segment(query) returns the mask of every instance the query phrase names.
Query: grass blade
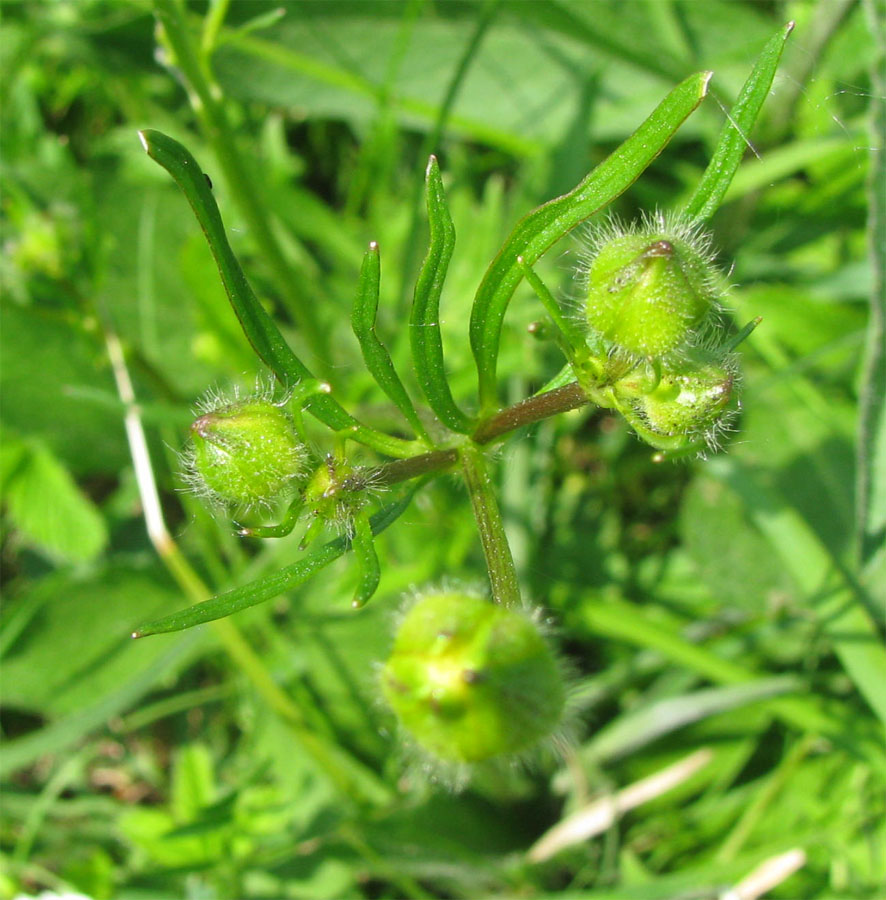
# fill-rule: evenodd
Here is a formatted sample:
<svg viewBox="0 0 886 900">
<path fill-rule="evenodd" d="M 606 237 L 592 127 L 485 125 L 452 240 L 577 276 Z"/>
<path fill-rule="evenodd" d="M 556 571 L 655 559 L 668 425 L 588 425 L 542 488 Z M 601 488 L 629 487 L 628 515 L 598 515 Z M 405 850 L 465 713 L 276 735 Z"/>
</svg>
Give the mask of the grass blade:
<svg viewBox="0 0 886 900">
<path fill-rule="evenodd" d="M 306 581 L 345 553 L 350 548 L 350 541 L 342 535 L 294 563 L 273 574 L 172 614 L 145 624 L 134 631 L 132 636 L 138 638 L 163 633 L 179 631 L 222 618 L 274 598 Z M 415 492 L 424 480 L 420 480 L 413 489 L 397 502 L 384 508 L 371 518 L 372 533 L 377 535 L 391 525 L 407 508 Z"/>
<path fill-rule="evenodd" d="M 447 205 L 439 166 L 435 157 L 431 155 L 426 174 L 427 202 L 430 236 L 429 248 L 417 280 L 410 317 L 410 340 L 414 366 L 419 383 L 431 407 L 441 422 L 454 431 L 467 434 L 471 428 L 470 420 L 456 405 L 452 397 L 445 369 L 439 319 L 439 303 L 444 281 L 455 243 L 455 231 Z"/>
<path fill-rule="evenodd" d="M 358 340 L 367 368 L 377 383 L 399 409 L 418 435 L 425 438 L 426 432 L 405 389 L 386 348 L 377 337 L 375 329 L 379 298 L 380 262 L 378 245 L 373 241 L 365 253 L 359 277 L 358 289 L 353 308 L 351 322 L 353 331 Z"/>
<path fill-rule="evenodd" d="M 749 515 L 805 594 L 813 601 L 812 607 L 841 664 L 859 692 L 886 726 L 886 650 L 860 591 L 852 585 L 806 520 L 749 470 L 733 461 L 721 458 L 709 462 L 709 471 L 726 481 L 744 501 Z"/>
<path fill-rule="evenodd" d="M 530 266 L 559 239 L 581 222 L 612 201 L 632 184 L 665 146 L 682 123 L 706 95 L 711 72 L 702 72 L 691 76 L 674 88 L 630 138 L 621 145 L 570 192 L 539 207 L 519 222 L 488 269 L 475 297 L 470 324 L 471 345 L 478 369 L 480 401 L 484 411 L 488 412 L 497 407 L 496 369 L 502 323 L 508 304 L 523 275 L 518 256 Z"/>
<path fill-rule="evenodd" d="M 756 682 L 762 674 L 731 660 L 723 658 L 711 649 L 688 641 L 680 632 L 679 625 L 660 616 L 654 618 L 643 613 L 636 605 L 611 598 L 604 603 L 583 604 L 581 625 L 592 633 L 626 641 L 635 645 L 655 650 L 679 665 L 697 673 L 717 684 L 727 685 Z M 881 735 L 863 722 L 849 722 L 848 713 L 841 715 L 826 705 L 821 697 L 810 695 L 775 697 L 765 701 L 766 708 L 785 722 L 802 730 L 825 735 L 857 757 L 882 764 Z"/>
<path fill-rule="evenodd" d="M 584 762 L 597 764 L 630 754 L 665 735 L 696 722 L 768 698 L 800 690 L 803 686 L 799 679 L 789 676 L 775 676 L 742 683 L 702 689 L 680 696 L 664 698 L 646 707 L 626 713 L 608 724 L 582 748 L 581 755 Z"/>
<path fill-rule="evenodd" d="M 871 104 L 871 173 L 869 187 L 870 207 L 868 228 L 871 266 L 873 277 L 865 370 L 861 392 L 861 421 L 857 465 L 858 477 L 857 494 L 858 536 L 862 565 L 874 591 L 886 591 L 886 104 L 873 100 Z M 869 2 L 867 8 L 872 34 L 880 35 L 879 48 L 872 67 L 872 98 L 882 98 L 886 89 L 886 9 L 882 3 Z"/>
<path fill-rule="evenodd" d="M 794 27 L 794 22 L 789 22 L 768 41 L 757 60 L 734 105 L 722 130 L 712 157 L 695 191 L 683 211 L 690 218 L 700 222 L 710 218 L 719 206 L 741 162 L 747 143 L 747 139 L 768 94 L 786 41 Z"/>
</svg>

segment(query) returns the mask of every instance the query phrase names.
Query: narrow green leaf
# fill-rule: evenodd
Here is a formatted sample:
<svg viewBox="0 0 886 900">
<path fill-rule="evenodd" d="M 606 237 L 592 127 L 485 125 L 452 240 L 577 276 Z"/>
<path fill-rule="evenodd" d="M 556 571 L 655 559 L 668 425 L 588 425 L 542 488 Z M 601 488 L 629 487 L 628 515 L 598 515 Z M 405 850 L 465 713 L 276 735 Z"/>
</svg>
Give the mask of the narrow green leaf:
<svg viewBox="0 0 886 900">
<path fill-rule="evenodd" d="M 380 275 L 380 257 L 377 243 L 372 241 L 364 257 L 359 277 L 357 293 L 352 312 L 351 325 L 360 345 L 364 361 L 370 373 L 382 389 L 403 414 L 418 436 L 426 438 L 426 432 L 405 389 L 386 348 L 377 337 L 375 329 L 379 297 Z"/>
<path fill-rule="evenodd" d="M 712 157 L 695 191 L 684 209 L 686 216 L 701 222 L 711 217 L 721 203 L 740 164 L 748 141 L 748 137 L 771 87 L 784 45 L 795 24 L 790 21 L 768 41 L 757 60 L 734 105 L 722 130 Z"/>
<path fill-rule="evenodd" d="M 418 381 L 433 411 L 445 425 L 456 432 L 467 433 L 472 428 L 469 419 L 456 405 L 452 397 L 445 370 L 439 319 L 439 303 L 444 281 L 455 243 L 455 231 L 447 205 L 439 166 L 435 157 L 431 155 L 426 174 L 427 202 L 430 237 L 428 252 L 422 265 L 416 284 L 410 318 L 410 340 L 414 365 Z"/>
<path fill-rule="evenodd" d="M 314 376 L 288 345 L 276 325 L 257 299 L 227 240 L 221 216 L 205 175 L 194 158 L 184 146 L 161 132 L 149 129 L 138 132 L 147 154 L 169 172 L 187 198 L 205 234 L 231 304 L 251 345 L 283 384 L 291 385 Z M 400 457 L 411 455 L 416 449 L 413 443 L 385 435 L 361 425 L 327 394 L 317 393 L 305 404 L 305 408 L 326 425 L 338 431 L 349 431 L 352 438 L 389 455 Z"/>
<path fill-rule="evenodd" d="M 142 130 L 139 135 L 147 154 L 170 173 L 188 200 L 205 234 L 231 304 L 249 341 L 257 353 L 283 383 L 293 383 L 312 376 L 310 371 L 293 352 L 280 333 L 276 325 L 255 296 L 228 242 L 221 216 L 205 175 L 194 158 L 184 146 L 166 135 L 154 130 Z M 340 428 L 346 425 L 333 416 L 327 425 Z"/>
<path fill-rule="evenodd" d="M 363 606 L 371 599 L 378 587 L 380 580 L 380 566 L 374 542 L 371 524 L 365 510 L 360 510 L 354 518 L 353 531 L 351 542 L 359 573 L 358 584 L 352 603 L 353 608 L 359 608 Z"/>
<path fill-rule="evenodd" d="M 145 624 L 134 631 L 132 636 L 137 638 L 182 630 L 227 616 L 271 599 L 305 582 L 342 555 L 350 548 L 350 540 L 342 535 L 294 563 L 273 574 L 177 612 Z M 412 490 L 397 502 L 387 506 L 370 518 L 372 534 L 379 534 L 392 524 L 407 508 L 415 492 L 422 484 L 423 480 L 415 484 Z"/>
<path fill-rule="evenodd" d="M 490 266 L 476 294 L 472 311 L 470 329 L 471 343 L 478 370 L 481 406 L 487 412 L 497 406 L 496 371 L 501 328 L 506 309 L 523 273 L 517 259 L 521 257 L 532 266 L 542 254 L 574 227 L 613 200 L 629 187 L 662 150 L 682 123 L 706 95 L 711 72 L 701 72 L 690 77 L 674 88 L 633 135 L 629 138 L 570 192 L 539 207 L 519 222 Z"/>
</svg>

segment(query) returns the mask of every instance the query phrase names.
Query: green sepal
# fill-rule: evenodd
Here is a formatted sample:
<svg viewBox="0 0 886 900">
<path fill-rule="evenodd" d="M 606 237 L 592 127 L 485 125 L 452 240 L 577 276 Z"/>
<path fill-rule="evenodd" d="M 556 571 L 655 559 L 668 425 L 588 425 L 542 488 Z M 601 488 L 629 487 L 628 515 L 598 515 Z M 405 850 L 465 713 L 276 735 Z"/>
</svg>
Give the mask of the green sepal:
<svg viewBox="0 0 886 900">
<path fill-rule="evenodd" d="M 451 393 L 445 369 L 439 319 L 439 303 L 445 278 L 455 243 L 455 231 L 448 209 L 439 166 L 435 157 L 431 156 L 426 173 L 427 206 L 430 236 L 428 252 L 422 265 L 416 284 L 410 316 L 410 342 L 417 379 L 431 407 L 441 422 L 454 431 L 467 434 L 471 429 L 471 421 L 456 405 Z"/>
<path fill-rule="evenodd" d="M 304 506 L 304 498 L 299 494 L 291 502 L 281 522 L 276 525 L 271 525 L 243 527 L 237 526 L 237 534 L 242 537 L 248 537 L 265 539 L 270 538 L 284 538 L 292 532 L 299 519 Z"/>
<path fill-rule="evenodd" d="M 386 348 L 377 337 L 375 329 L 379 298 L 380 276 L 380 262 L 378 244 L 372 241 L 364 256 L 359 276 L 357 292 L 353 306 L 351 319 L 352 329 L 359 343 L 367 368 L 377 383 L 402 413 L 419 437 L 426 438 L 426 433 Z"/>
<path fill-rule="evenodd" d="M 768 95 L 787 39 L 794 27 L 794 22 L 789 22 L 776 33 L 765 45 L 739 95 L 720 134 L 715 150 L 703 175 L 682 213 L 691 220 L 702 221 L 709 219 L 719 206 L 729 187 L 742 160 L 748 141 L 748 136 Z"/>
<path fill-rule="evenodd" d="M 489 267 L 475 297 L 471 315 L 470 332 L 471 344 L 478 371 L 481 408 L 487 411 L 497 406 L 496 372 L 502 324 L 508 304 L 523 275 L 523 270 L 517 260 L 520 256 L 529 267 L 547 250 L 574 227 L 616 198 L 632 184 L 666 145 L 682 123 L 705 97 L 711 72 L 702 72 L 691 76 L 671 91 L 635 133 L 621 145 L 570 192 L 539 207 L 519 222 Z"/>
<path fill-rule="evenodd" d="M 715 354 L 696 348 L 687 351 L 683 359 L 669 365 L 656 364 L 648 374 L 638 370 L 611 386 L 615 405 L 642 439 L 657 449 L 670 451 L 671 455 L 690 448 L 699 450 L 716 446 L 718 436 L 723 431 L 733 412 L 730 402 L 733 396 L 736 368 L 735 360 L 727 354 Z"/>
</svg>

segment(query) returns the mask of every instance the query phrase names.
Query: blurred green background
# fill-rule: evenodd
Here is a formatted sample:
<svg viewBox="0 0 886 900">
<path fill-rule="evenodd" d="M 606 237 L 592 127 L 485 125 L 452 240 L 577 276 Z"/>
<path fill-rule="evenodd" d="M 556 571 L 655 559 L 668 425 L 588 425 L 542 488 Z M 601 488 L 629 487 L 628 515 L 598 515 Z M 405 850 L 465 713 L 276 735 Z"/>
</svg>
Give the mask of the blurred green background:
<svg viewBox="0 0 886 900">
<path fill-rule="evenodd" d="M 32 0 L 0 3 L 2 154 L 2 620 L 3 727 L 0 898 L 52 888 L 103 898 L 282 898 L 423 897 L 718 898 L 766 861 L 798 849 L 767 897 L 875 898 L 886 890 L 886 657 L 883 650 L 886 441 L 882 435 L 884 219 L 884 3 L 655 0 L 188 3 L 186 19 L 227 130 L 190 102 L 147 0 Z M 484 582 L 484 566 L 468 500 L 454 477 L 435 480 L 380 540 L 381 591 L 363 612 L 348 609 L 356 575 L 345 558 L 297 591 L 236 616 L 228 633 L 205 628 L 130 642 L 133 626 L 188 603 L 148 542 L 107 349 L 108 333 L 120 336 L 142 412 L 168 526 L 181 549 L 213 591 L 244 583 L 298 558 L 297 536 L 247 547 L 182 491 L 176 470 L 193 403 L 208 389 L 252 385 L 259 367 L 229 307 L 200 229 L 170 177 L 144 155 L 135 130 L 157 127 L 185 143 L 208 172 L 235 249 L 252 283 L 289 338 L 348 408 L 384 428 L 397 421 L 364 369 L 348 322 L 362 251 L 371 239 L 382 246 L 380 333 L 407 372 L 405 313 L 426 239 L 421 189 L 428 153 L 440 157 L 459 239 L 440 308 L 454 396 L 472 409 L 476 382 L 466 331 L 471 299 L 483 272 L 514 223 L 534 206 L 568 189 L 636 128 L 673 85 L 697 69 L 714 70 L 713 94 L 612 212 L 624 217 L 680 206 L 703 171 L 727 110 L 766 39 L 791 18 L 797 23 L 743 166 L 712 226 L 737 322 L 765 319 L 744 349 L 743 414 L 726 456 L 660 467 L 617 417 L 583 409 L 511 438 L 497 454 L 496 478 L 517 567 L 528 596 L 549 611 L 574 677 L 575 741 L 565 757 L 482 773 L 457 796 L 432 785 L 400 745 L 374 685 L 397 609 L 414 586 Z M 711 752 L 691 777 L 592 836 L 562 841 L 553 855 L 529 848 L 561 819 L 703 748 Z M 511 402 L 537 390 L 561 365 L 556 350 L 526 333 L 541 310 L 524 285 L 507 314 L 499 372 Z M 549 253 L 538 269 L 565 304 L 575 306 L 580 234 Z M 305 747 L 305 734 L 320 736 L 363 781 L 363 796 L 347 796 Z M 239 639 L 251 646 L 288 706 L 235 651 Z M 218 150 L 240 159 L 249 190 L 226 181 Z M 313 336 L 293 324 L 305 304 L 317 319 Z"/>
</svg>

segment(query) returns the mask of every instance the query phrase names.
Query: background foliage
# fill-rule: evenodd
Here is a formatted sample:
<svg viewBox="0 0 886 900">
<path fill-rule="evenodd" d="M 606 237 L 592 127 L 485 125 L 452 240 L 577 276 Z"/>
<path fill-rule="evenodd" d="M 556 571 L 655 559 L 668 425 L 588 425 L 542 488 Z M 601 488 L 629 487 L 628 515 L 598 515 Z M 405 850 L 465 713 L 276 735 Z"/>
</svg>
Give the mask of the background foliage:
<svg viewBox="0 0 886 900">
<path fill-rule="evenodd" d="M 3 897 L 47 887 L 109 897 L 717 897 L 766 860 L 799 848 L 802 864 L 771 897 L 876 897 L 886 885 L 884 485 L 883 388 L 885 67 L 882 2 L 370 2 L 190 4 L 186 9 L 216 76 L 231 135 L 205 128 L 167 59 L 149 3 L 121 0 L 2 4 L 2 405 L 3 564 Z M 441 306 L 453 395 L 470 409 L 476 385 L 466 332 L 471 298 L 485 267 L 516 220 L 535 205 L 568 189 L 636 127 L 673 84 L 699 69 L 714 69 L 714 93 L 613 211 L 623 216 L 679 205 L 699 179 L 727 109 L 764 41 L 790 18 L 798 22 L 747 157 L 713 226 L 737 321 L 765 317 L 744 353 L 743 418 L 728 455 L 689 465 L 658 467 L 617 417 L 585 410 L 542 423 L 504 445 L 496 471 L 509 536 L 526 594 L 551 611 L 563 650 L 576 673 L 576 747 L 566 760 L 481 776 L 467 793 L 447 795 L 405 764 L 377 700 L 373 666 L 387 652 L 392 617 L 413 585 L 480 581 L 484 567 L 468 502 L 455 480 L 437 479 L 381 539 L 381 592 L 363 612 L 348 609 L 356 575 L 344 559 L 293 593 L 238 615 L 226 632 L 206 628 L 130 642 L 135 624 L 184 606 L 183 595 L 148 543 L 105 342 L 109 330 L 121 337 L 133 377 L 169 524 L 182 551 L 216 591 L 245 582 L 297 558 L 297 537 L 246 546 L 181 491 L 175 473 L 193 402 L 209 386 L 251 385 L 257 365 L 226 300 L 202 235 L 171 179 L 141 152 L 135 129 L 158 128 L 184 140 L 211 173 L 220 149 L 242 158 L 250 183 L 246 206 L 219 170 L 213 189 L 248 276 L 289 337 L 348 408 L 387 428 L 398 421 L 364 371 L 348 321 L 362 252 L 370 239 L 382 245 L 380 331 L 400 364 L 407 358 L 406 310 L 425 239 L 421 186 L 428 152 L 440 156 L 458 239 Z M 712 751 L 694 775 L 590 839 L 564 843 L 552 858 L 531 846 L 563 817 L 702 748 Z M 498 371 L 513 402 L 539 388 L 560 366 L 556 351 L 526 334 L 541 311 L 524 285 L 507 316 Z M 573 304 L 579 240 L 566 241 L 539 266 L 548 283 Z M 304 747 L 319 740 L 362 786 L 350 797 Z M 314 311 L 314 334 L 291 327 L 303 307 Z M 259 209 L 268 234 L 259 234 L 247 204 Z"/>
</svg>

